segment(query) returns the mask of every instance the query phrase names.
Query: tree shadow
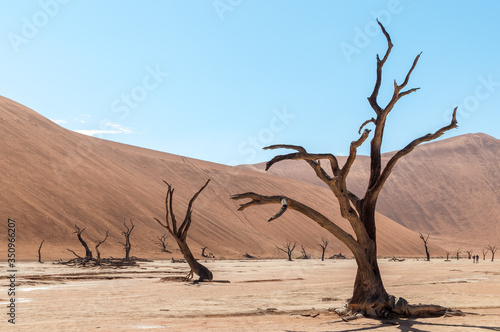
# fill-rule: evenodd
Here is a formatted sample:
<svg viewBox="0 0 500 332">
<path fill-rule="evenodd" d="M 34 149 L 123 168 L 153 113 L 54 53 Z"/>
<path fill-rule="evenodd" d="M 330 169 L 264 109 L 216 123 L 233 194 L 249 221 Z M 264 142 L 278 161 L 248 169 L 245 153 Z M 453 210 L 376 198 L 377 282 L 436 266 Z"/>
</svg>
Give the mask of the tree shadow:
<svg viewBox="0 0 500 332">
<path fill-rule="evenodd" d="M 450 324 L 440 323 L 424 322 L 409 318 L 410 319 L 396 319 L 384 321 L 383 320 L 379 326 L 373 326 L 361 328 L 349 329 L 343 330 L 346 332 L 352 332 L 373 330 L 393 325 L 397 329 L 402 332 L 432 332 L 434 327 L 440 327 L 459 328 L 490 331 L 500 331 L 500 327 L 483 326 L 479 325 L 463 324 Z"/>
</svg>

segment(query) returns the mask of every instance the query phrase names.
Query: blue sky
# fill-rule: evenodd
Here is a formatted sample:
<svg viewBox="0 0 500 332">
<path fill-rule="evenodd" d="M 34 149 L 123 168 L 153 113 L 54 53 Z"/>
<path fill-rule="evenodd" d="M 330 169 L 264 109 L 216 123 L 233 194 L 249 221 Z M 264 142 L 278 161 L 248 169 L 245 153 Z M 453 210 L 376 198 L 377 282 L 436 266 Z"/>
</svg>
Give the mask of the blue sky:
<svg viewBox="0 0 500 332">
<path fill-rule="evenodd" d="M 98 1 L 64 0 L 12 1 L 2 0 L 0 4 L 1 31 L 0 94 L 25 105 L 66 128 L 110 140 L 224 164 L 254 163 L 268 160 L 275 152 L 260 151 L 262 146 L 278 143 L 302 145 L 311 152 L 329 152 L 340 155 L 347 155 L 350 142 L 358 138 L 359 125 L 374 115 L 366 99 L 371 94 L 375 78 L 375 55 L 386 51 L 386 40 L 375 25 L 375 17 L 379 18 L 391 35 L 394 47 L 385 69 L 380 104 L 386 102 L 392 91 L 393 79 L 401 83 L 416 54 L 423 52 L 408 87 L 421 87 L 419 91 L 403 99 L 390 115 L 384 143 L 384 152 L 399 149 L 413 139 L 448 124 L 454 107 L 459 106 L 459 128 L 449 133 L 446 137 L 481 131 L 500 139 L 500 19 L 500 2 L 390 0 L 386 1 L 198 0 L 157 1 L 121 0 Z M 363 154 L 368 154 L 368 142 L 358 150 Z"/>
</svg>

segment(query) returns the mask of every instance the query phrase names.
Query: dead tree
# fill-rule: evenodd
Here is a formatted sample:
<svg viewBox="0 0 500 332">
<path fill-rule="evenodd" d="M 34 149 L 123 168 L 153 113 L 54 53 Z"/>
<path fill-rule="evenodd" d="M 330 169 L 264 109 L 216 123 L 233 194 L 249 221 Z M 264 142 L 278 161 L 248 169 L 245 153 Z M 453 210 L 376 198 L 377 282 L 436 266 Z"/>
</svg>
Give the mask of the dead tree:
<svg viewBox="0 0 500 332">
<path fill-rule="evenodd" d="M 496 246 L 489 245 L 488 244 L 487 249 L 492 252 L 492 257 L 491 261 L 494 261 L 494 256 L 497 249 L 496 250 Z"/>
<path fill-rule="evenodd" d="M 487 248 L 483 248 L 482 250 L 483 260 L 485 260 L 486 255 L 489 251 L 489 249 Z"/>
<path fill-rule="evenodd" d="M 205 254 L 205 251 L 209 248 L 207 247 L 203 247 L 202 250 L 202 254 L 201 252 L 202 257 L 209 258 L 211 258 L 210 252 L 207 256 L 207 254 Z"/>
<path fill-rule="evenodd" d="M 363 312 L 366 316 L 385 317 L 391 314 L 405 316 L 443 315 L 447 309 L 441 306 L 427 305 L 408 305 L 406 300 L 389 295 L 384 287 L 377 261 L 377 247 L 375 213 L 377 200 L 382 189 L 398 161 L 422 143 L 431 141 L 440 137 L 446 132 L 457 127 L 456 113 L 458 108 L 454 109 L 450 124 L 414 140 L 392 155 L 386 163 L 382 163 L 381 147 L 387 118 L 389 114 L 400 99 L 418 90 L 418 88 L 405 89 L 409 82 L 410 76 L 417 64 L 420 54 L 416 56 L 402 84 L 394 83 L 392 96 L 386 106 L 380 106 L 378 96 L 382 81 L 382 69 L 390 54 L 393 44 L 383 25 L 378 23 L 387 41 L 388 47 L 382 59 L 377 55 L 376 79 L 373 91 L 367 99 L 376 115 L 362 124 L 359 131 L 360 137 L 351 143 L 349 155 L 341 168 L 336 157 L 328 153 L 323 154 L 309 153 L 302 146 L 288 145 L 273 145 L 264 149 L 290 149 L 296 151 L 289 154 L 276 156 L 266 164 L 266 171 L 277 162 L 288 160 L 303 160 L 309 164 L 318 178 L 324 182 L 338 200 L 341 216 L 349 221 L 354 234 L 352 235 L 323 214 L 307 205 L 284 195 L 268 196 L 250 192 L 233 195 L 232 199 L 251 199 L 239 206 L 240 211 L 252 206 L 270 204 L 281 204 L 281 208 L 277 214 L 271 217 L 269 221 L 279 218 L 288 209 L 294 210 L 308 217 L 329 231 L 349 248 L 353 254 L 358 266 L 353 293 L 348 305 L 351 312 Z M 356 157 L 358 147 L 366 141 L 372 130 L 366 129 L 360 134 L 364 127 L 370 123 L 375 127 L 371 141 L 369 179 L 366 192 L 360 197 L 347 189 L 346 180 Z M 329 162 L 329 170 L 324 169 L 327 164 Z"/>
<path fill-rule="evenodd" d="M 303 257 L 302 255 L 302 259 L 309 259 L 312 257 L 309 255 L 307 255 L 305 248 L 302 244 L 301 246 L 301 250 Z"/>
<path fill-rule="evenodd" d="M 162 248 L 162 252 L 169 253 L 171 253 L 172 252 L 167 249 L 168 245 L 168 243 L 166 241 L 167 234 L 163 234 L 161 237 L 157 237 L 158 241 L 157 244 Z"/>
<path fill-rule="evenodd" d="M 77 234 L 78 239 L 84 248 L 85 250 L 85 257 L 82 259 L 85 261 L 91 261 L 92 259 L 92 253 L 87 244 L 83 239 L 81 234 L 82 234 L 85 229 L 86 228 L 80 229 L 76 224 L 75 226 L 76 230 L 73 234 Z M 79 257 L 81 256 L 76 255 Z"/>
<path fill-rule="evenodd" d="M 473 250 L 470 250 L 466 251 L 468 255 L 468 258 L 469 260 L 472 259 L 472 254 Z"/>
<path fill-rule="evenodd" d="M 41 258 L 41 249 L 43 244 L 45 240 L 43 240 L 40 244 L 39 248 L 38 249 L 38 263 L 43 263 L 42 259 Z"/>
<path fill-rule="evenodd" d="M 102 241 L 98 241 L 95 246 L 96 254 L 96 265 L 101 265 L 101 258 L 99 248 L 100 245 L 105 242 L 109 235 L 109 233 L 110 232 L 106 231 L 106 234 L 103 240 Z"/>
<path fill-rule="evenodd" d="M 166 212 L 165 223 L 162 223 L 159 219 L 154 218 L 161 226 L 165 228 L 176 241 L 184 257 L 188 263 L 191 269 L 186 279 L 190 281 L 193 277 L 193 273 L 199 276 L 199 281 L 210 281 L 213 279 L 213 275 L 211 271 L 196 260 L 187 244 L 187 234 L 192 222 L 192 207 L 194 202 L 198 196 L 209 183 L 210 178 L 201 189 L 193 196 L 189 202 L 184 220 L 179 227 L 173 209 L 173 198 L 174 190 L 169 183 L 164 181 L 168 188 L 165 200 L 165 206 Z"/>
<path fill-rule="evenodd" d="M 320 245 L 322 249 L 322 256 L 321 260 L 324 261 L 325 252 L 329 242 L 327 239 L 322 238 L 321 241 L 322 239 L 322 244 L 320 244 Z"/>
<path fill-rule="evenodd" d="M 132 221 L 130 219 L 131 227 L 126 226 L 126 222 L 124 222 L 124 225 L 126 229 L 125 231 L 122 231 L 122 235 L 123 234 L 126 242 L 121 244 L 124 246 L 125 254 L 125 260 L 129 260 L 130 258 L 130 253 L 131 247 L 130 236 L 135 226 Z"/>
<path fill-rule="evenodd" d="M 296 246 L 296 242 L 292 245 L 291 241 L 286 240 L 286 243 L 284 247 L 280 247 L 276 245 L 275 245 L 277 249 L 287 254 L 288 256 L 288 261 L 292 261 L 292 253 Z"/>
<path fill-rule="evenodd" d="M 461 251 L 462 252 L 460 248 L 456 250 L 456 259 L 459 260 L 460 256 Z"/>
<path fill-rule="evenodd" d="M 449 261 L 449 256 L 451 253 L 452 252 L 446 251 L 446 261 Z"/>
<path fill-rule="evenodd" d="M 429 261 L 430 261 L 430 256 L 427 244 L 429 238 L 429 234 L 425 237 L 420 233 L 419 232 L 420 237 L 424 243 L 425 250 L 426 254 L 426 260 Z"/>
</svg>

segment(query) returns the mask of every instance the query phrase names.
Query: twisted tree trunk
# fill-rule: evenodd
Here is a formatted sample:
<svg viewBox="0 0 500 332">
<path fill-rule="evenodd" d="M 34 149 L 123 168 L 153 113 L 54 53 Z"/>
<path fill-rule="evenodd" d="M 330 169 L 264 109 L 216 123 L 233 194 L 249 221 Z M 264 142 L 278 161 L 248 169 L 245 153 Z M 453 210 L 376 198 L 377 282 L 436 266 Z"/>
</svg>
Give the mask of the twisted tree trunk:
<svg viewBox="0 0 500 332">
<path fill-rule="evenodd" d="M 429 261 L 430 261 L 430 255 L 427 244 L 429 237 L 429 233 L 425 238 L 420 232 L 419 235 L 420 237 L 424 243 L 425 250 L 426 254 L 426 260 Z"/>
<path fill-rule="evenodd" d="M 164 224 L 159 219 L 154 218 L 161 226 L 165 228 L 176 241 L 183 255 L 190 267 L 190 271 L 186 278 L 187 280 L 191 280 L 194 274 L 199 276 L 199 281 L 210 281 L 213 279 L 213 275 L 211 271 L 195 259 L 187 243 L 187 233 L 191 225 L 192 206 L 199 194 L 203 191 L 210 181 L 210 178 L 205 184 L 190 200 L 184 220 L 179 228 L 177 225 L 177 221 L 173 209 L 173 197 L 174 189 L 172 189 L 171 185 L 164 181 L 168 188 L 165 200 L 166 215 Z"/>
<path fill-rule="evenodd" d="M 85 250 L 85 255 L 84 260 L 87 261 L 91 261 L 93 257 L 92 252 L 89 248 L 87 244 L 83 239 L 81 235 L 85 229 L 85 228 L 81 230 L 80 229 L 77 225 L 75 225 L 76 231 L 73 233 L 78 235 L 76 236 L 84 248 Z"/>
</svg>

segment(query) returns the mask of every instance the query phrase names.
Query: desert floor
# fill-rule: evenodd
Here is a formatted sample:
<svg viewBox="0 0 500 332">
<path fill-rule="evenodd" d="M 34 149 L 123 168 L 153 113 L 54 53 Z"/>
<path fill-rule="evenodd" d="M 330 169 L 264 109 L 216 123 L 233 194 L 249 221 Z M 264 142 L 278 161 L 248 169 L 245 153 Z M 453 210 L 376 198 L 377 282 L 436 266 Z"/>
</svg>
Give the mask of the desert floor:
<svg viewBox="0 0 500 332">
<path fill-rule="evenodd" d="M 500 331 L 500 263 L 482 260 L 476 265 L 471 260 L 449 261 L 435 259 L 430 262 L 407 259 L 401 263 L 380 259 L 380 266 L 388 293 L 406 298 L 410 303 L 429 303 L 442 305 L 467 312 L 466 316 L 385 321 L 363 318 L 346 322 L 330 310 L 342 306 L 351 293 L 356 266 L 354 260 L 298 260 L 291 262 L 284 260 L 209 261 L 204 264 L 212 270 L 216 280 L 229 280 L 230 283 L 211 282 L 198 284 L 180 281 L 174 277 L 186 275 L 188 269 L 187 264 L 164 261 L 147 262 L 124 269 L 82 268 L 46 263 L 22 262 L 17 264 L 16 283 L 16 327 L 7 322 L 8 280 L 7 263 L 0 263 L 2 274 L 0 300 L 2 310 L 0 330 L 39 331 L 130 331 L 153 330 L 178 331 L 445 331 Z M 159 280 L 165 277 L 170 280 Z"/>
</svg>

